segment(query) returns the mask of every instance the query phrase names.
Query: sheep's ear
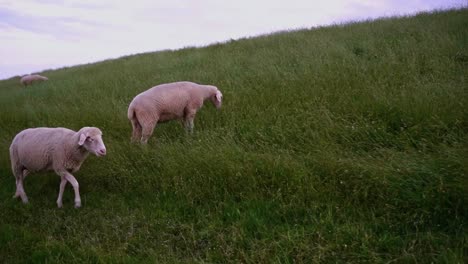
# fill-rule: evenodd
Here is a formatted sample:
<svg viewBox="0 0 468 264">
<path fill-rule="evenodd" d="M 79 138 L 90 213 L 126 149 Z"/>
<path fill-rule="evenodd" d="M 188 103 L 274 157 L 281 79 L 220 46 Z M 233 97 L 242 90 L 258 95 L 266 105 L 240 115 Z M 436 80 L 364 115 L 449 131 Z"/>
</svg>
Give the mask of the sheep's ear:
<svg viewBox="0 0 468 264">
<path fill-rule="evenodd" d="M 218 90 L 215 95 L 216 100 L 219 102 L 221 102 L 222 98 L 222 93 Z"/>
<path fill-rule="evenodd" d="M 84 143 L 87 137 L 84 133 L 81 133 L 80 136 L 78 143 L 78 145 L 82 146 Z"/>
</svg>

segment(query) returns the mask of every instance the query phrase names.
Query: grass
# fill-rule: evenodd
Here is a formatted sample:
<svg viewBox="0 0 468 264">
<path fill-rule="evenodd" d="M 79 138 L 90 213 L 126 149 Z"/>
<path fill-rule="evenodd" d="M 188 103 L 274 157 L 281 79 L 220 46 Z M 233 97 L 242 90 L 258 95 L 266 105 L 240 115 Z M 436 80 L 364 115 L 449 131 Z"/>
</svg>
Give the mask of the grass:
<svg viewBox="0 0 468 264">
<path fill-rule="evenodd" d="M 197 48 L 141 54 L 85 65 L 43 72 L 51 81 L 23 88 L 17 78 L 0 81 L 0 257 L 2 263 L 222 263 L 313 263 L 317 262 L 378 263 L 467 263 L 467 125 L 468 9 L 461 9 L 396 18 L 280 33 Z M 73 209 L 73 193 L 69 184 L 65 192 L 63 209 L 55 208 L 60 179 L 53 173 L 34 174 L 24 182 L 30 205 L 11 199 L 16 186 L 9 165 L 8 148 L 14 135 L 25 128 L 38 126 L 65 127 L 77 130 L 83 126 L 97 126 L 103 130 L 108 153 L 104 158 L 89 157 L 76 176 L 80 184 L 83 208 Z M 224 93 L 224 105 L 219 113 L 208 102 L 196 117 L 194 135 L 187 136 L 178 121 L 157 126 L 148 148 L 130 144 L 131 126 L 126 117 L 127 106 L 135 95 L 157 84 L 185 80 L 217 85 Z"/>
</svg>

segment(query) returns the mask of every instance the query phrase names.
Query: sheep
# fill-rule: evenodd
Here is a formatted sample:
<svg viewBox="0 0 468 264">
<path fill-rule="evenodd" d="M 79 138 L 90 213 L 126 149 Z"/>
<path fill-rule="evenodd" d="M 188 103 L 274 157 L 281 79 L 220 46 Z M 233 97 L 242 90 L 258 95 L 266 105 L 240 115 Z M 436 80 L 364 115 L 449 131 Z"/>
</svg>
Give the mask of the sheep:
<svg viewBox="0 0 468 264">
<path fill-rule="evenodd" d="M 202 85 L 191 82 L 184 81 L 157 85 L 139 94 L 133 99 L 128 108 L 128 118 L 132 125 L 133 130 L 131 140 L 133 142 L 140 140 L 141 144 L 146 144 L 149 138 L 153 133 L 156 124 L 176 119 L 183 120 L 186 131 L 192 133 L 194 126 L 194 119 L 197 112 L 203 105 L 204 101 L 209 99 L 217 109 L 220 109 L 222 102 L 222 93 L 216 86 L 208 85 Z"/>
<path fill-rule="evenodd" d="M 79 185 L 72 173 L 76 173 L 90 152 L 99 157 L 106 155 L 106 148 L 102 139 L 102 134 L 101 130 L 95 127 L 83 127 L 78 132 L 65 128 L 53 128 L 41 127 L 39 128 L 31 128 L 23 130 L 15 136 L 9 150 L 12 169 L 14 175 L 16 179 L 16 191 L 13 198 L 20 197 L 23 203 L 28 203 L 28 199 L 23 187 L 23 182 L 25 178 L 30 172 L 53 171 L 61 177 L 60 187 L 57 202 L 58 207 L 62 208 L 62 199 L 65 186 L 68 181 L 73 186 L 75 194 L 75 208 L 81 207 L 81 200 L 79 192 Z"/>
<path fill-rule="evenodd" d="M 20 80 L 20 83 L 25 86 L 32 84 L 34 82 L 39 82 L 48 80 L 48 78 L 37 74 L 33 74 L 35 75 L 27 75 L 23 76 Z"/>
</svg>

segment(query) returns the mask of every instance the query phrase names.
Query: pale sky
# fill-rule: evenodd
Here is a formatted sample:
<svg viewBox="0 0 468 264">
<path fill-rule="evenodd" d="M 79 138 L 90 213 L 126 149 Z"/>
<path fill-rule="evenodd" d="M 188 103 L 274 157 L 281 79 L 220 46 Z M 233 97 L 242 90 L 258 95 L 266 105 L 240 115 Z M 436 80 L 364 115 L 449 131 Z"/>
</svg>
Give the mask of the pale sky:
<svg viewBox="0 0 468 264">
<path fill-rule="evenodd" d="M 387 16 L 414 14 L 418 12 L 455 7 L 467 6 L 468 0 L 328 0 L 324 1 L 300 0 L 239 0 L 233 1 L 211 0 L 124 0 L 0 0 L 0 79 L 39 71 L 92 62 L 138 53 L 168 49 L 178 49 L 189 46 L 204 46 L 212 43 L 269 33 L 280 30 L 297 29 L 350 21 Z"/>
</svg>

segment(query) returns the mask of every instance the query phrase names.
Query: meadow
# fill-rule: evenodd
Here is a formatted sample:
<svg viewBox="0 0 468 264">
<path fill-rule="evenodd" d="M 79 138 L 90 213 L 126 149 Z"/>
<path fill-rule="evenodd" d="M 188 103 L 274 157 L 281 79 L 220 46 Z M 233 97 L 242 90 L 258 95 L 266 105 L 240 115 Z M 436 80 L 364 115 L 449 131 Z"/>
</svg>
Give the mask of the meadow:
<svg viewBox="0 0 468 264">
<path fill-rule="evenodd" d="M 26 87 L 21 86 L 18 77 L 0 81 L 0 263 L 351 263 L 466 263 L 468 206 L 467 151 L 468 11 L 460 9 L 285 32 L 219 43 L 200 48 L 191 47 L 134 55 L 96 63 L 41 72 L 49 81 Z M 63 209 L 56 207 L 60 178 L 53 173 L 32 174 L 24 182 L 30 202 L 25 205 L 14 199 L 15 181 L 11 171 L 8 149 L 13 137 L 26 127 L 65 127 L 76 130 L 84 126 L 96 126 L 102 129 L 108 153 L 103 159 L 91 155 L 75 175 L 80 184 L 83 208 L 73 209 L 73 191 L 69 184 L 65 191 Z M 128 104 L 135 95 L 155 85 L 180 80 L 216 85 L 224 94 L 223 108 L 218 112 L 208 101 L 196 117 L 194 135 L 187 135 L 179 122 L 160 124 L 146 147 L 130 143 L 131 126 L 126 116 Z"/>
</svg>

